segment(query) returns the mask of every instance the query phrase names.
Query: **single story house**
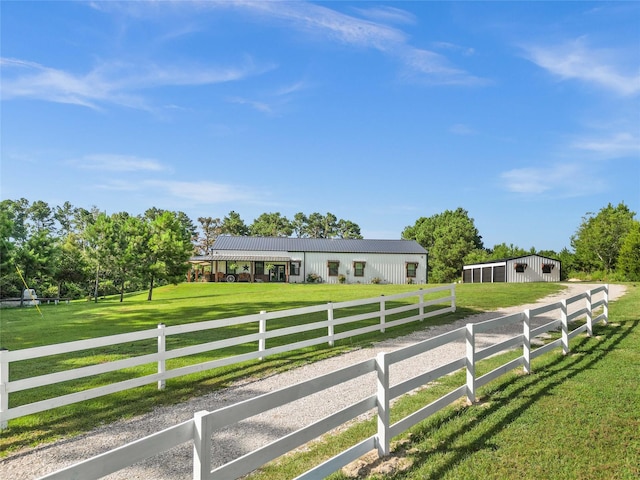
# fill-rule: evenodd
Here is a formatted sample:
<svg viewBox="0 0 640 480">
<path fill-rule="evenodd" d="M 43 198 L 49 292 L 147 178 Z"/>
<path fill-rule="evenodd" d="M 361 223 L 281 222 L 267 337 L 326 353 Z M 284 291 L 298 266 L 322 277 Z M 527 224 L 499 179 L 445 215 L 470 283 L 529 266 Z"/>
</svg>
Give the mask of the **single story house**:
<svg viewBox="0 0 640 480">
<path fill-rule="evenodd" d="M 415 241 L 403 240 L 327 239 L 304 238 L 230 236 L 225 235 L 217 237 L 210 255 L 191 257 L 192 271 L 190 280 L 220 281 L 275 282 L 297 283 L 312 282 L 341 283 L 390 283 L 394 284 L 417 283 L 427 283 L 428 252 Z"/>
<path fill-rule="evenodd" d="M 535 254 L 500 260 L 496 260 L 463 266 L 463 283 L 482 283 L 505 282 L 515 283 L 536 282 L 556 282 L 560 281 L 561 275 L 561 263 L 559 260 L 545 257 Z"/>
</svg>

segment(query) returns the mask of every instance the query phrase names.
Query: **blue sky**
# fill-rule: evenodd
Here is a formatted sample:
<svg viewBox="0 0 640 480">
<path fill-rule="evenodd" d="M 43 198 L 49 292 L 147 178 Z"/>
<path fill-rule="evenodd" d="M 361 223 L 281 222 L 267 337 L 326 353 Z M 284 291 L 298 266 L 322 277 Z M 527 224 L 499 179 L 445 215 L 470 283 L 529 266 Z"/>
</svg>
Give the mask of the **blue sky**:
<svg viewBox="0 0 640 480">
<path fill-rule="evenodd" d="M 224 217 L 233 209 L 249 224 L 263 212 L 279 212 L 292 220 L 295 213 L 329 212 L 358 224 L 365 238 L 400 238 L 402 230 L 420 218 L 460 207 L 468 210 L 488 247 L 503 242 L 529 248 L 560 250 L 567 246 L 585 214 L 621 202 L 640 212 L 640 3 L 634 2 L 211 2 L 1 2 L 1 198 L 43 200 L 54 206 L 69 201 L 73 206 L 137 214 L 151 207 L 184 211 L 195 223 L 200 216 Z"/>
</svg>

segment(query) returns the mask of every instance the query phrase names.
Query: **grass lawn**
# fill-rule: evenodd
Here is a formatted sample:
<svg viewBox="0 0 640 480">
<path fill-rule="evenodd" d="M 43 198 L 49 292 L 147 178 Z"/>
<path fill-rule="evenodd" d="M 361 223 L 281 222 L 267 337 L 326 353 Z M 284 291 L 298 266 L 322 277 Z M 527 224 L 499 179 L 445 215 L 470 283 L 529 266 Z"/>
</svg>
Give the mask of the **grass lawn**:
<svg viewBox="0 0 640 480">
<path fill-rule="evenodd" d="M 378 296 L 418 290 L 416 285 L 338 285 L 232 284 L 196 283 L 155 289 L 153 302 L 146 302 L 146 292 L 129 295 L 122 304 L 117 297 L 104 299 L 97 303 L 81 301 L 65 305 L 41 305 L 42 317 L 35 308 L 0 310 L 0 346 L 13 350 L 152 328 L 159 323 L 170 325 L 251 314 L 262 310 L 273 311 L 323 303 Z M 299 352 L 271 357 L 262 362 L 254 361 L 170 380 L 165 390 L 159 391 L 152 385 L 131 390 L 13 420 L 0 437 L 0 449 L 3 454 L 24 447 L 83 432 L 97 425 L 149 411 L 156 405 L 176 403 L 226 385 L 246 375 L 258 376 L 316 360 L 389 337 L 405 334 L 428 325 L 450 322 L 476 312 L 530 302 L 563 288 L 557 284 L 481 284 L 457 286 L 457 312 L 421 322 L 390 329 L 384 334 L 371 334 L 338 342 L 334 348 L 319 346 Z M 95 351 L 56 356 L 54 360 L 50 359 L 19 362 L 11 368 L 11 380 L 147 353 L 154 340 L 130 345 L 118 345 Z M 135 372 L 119 372 L 16 393 L 10 397 L 11 407 L 119 380 L 153 372 L 155 365 L 150 365 Z M 177 360 L 169 368 L 180 366 L 182 361 L 194 363 L 214 359 L 216 354 L 211 353 Z M 205 341 L 201 334 L 185 341 L 195 343 Z"/>
<path fill-rule="evenodd" d="M 595 327 L 592 339 L 582 334 L 571 341 L 571 353 L 564 357 L 559 349 L 533 360 L 531 375 L 525 375 L 518 369 L 495 380 L 479 390 L 478 403 L 469 407 L 460 402 L 441 411 L 394 440 L 391 457 L 378 462 L 374 454 L 359 466 L 331 475 L 333 480 L 352 478 L 399 479 L 597 479 L 640 479 L 640 287 L 629 285 L 628 294 L 610 305 L 610 325 Z M 274 480 L 291 478 L 376 432 L 374 420 L 357 424 L 339 434 L 327 437 L 304 452 L 287 456 L 264 469 L 252 478 Z M 391 409 L 392 420 L 401 418 L 465 383 L 464 371 L 442 379 L 435 385 L 398 401 Z M 481 362 L 476 375 L 481 375 L 522 352 L 512 352 Z M 359 475 L 349 477 L 346 473 L 359 471 Z"/>
</svg>

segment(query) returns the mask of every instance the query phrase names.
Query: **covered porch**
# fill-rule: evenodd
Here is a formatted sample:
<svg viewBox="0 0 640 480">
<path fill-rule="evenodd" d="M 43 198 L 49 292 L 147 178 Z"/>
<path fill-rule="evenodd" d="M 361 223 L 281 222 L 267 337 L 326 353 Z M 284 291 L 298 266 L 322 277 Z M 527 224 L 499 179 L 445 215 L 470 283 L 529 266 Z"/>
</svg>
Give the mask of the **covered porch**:
<svg viewBox="0 0 640 480">
<path fill-rule="evenodd" d="M 284 256 L 254 255 L 210 255 L 192 257 L 189 261 L 191 267 L 187 275 L 187 282 L 225 282 L 229 283 L 238 282 L 272 282 L 287 283 L 289 279 L 291 258 Z"/>
</svg>

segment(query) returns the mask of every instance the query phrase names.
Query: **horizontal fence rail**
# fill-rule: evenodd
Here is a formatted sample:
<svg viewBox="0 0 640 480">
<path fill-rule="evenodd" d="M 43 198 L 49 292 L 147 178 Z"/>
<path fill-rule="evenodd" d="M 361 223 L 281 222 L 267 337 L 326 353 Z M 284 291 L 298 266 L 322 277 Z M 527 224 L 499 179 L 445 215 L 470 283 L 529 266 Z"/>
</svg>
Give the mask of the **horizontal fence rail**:
<svg viewBox="0 0 640 480">
<path fill-rule="evenodd" d="M 398 435 L 459 399 L 466 396 L 468 403 L 474 403 L 477 388 L 521 365 L 529 373 L 531 359 L 553 348 L 562 347 L 565 354 L 569 352 L 569 340 L 577 330 L 592 335 L 592 326 L 598 322 L 608 323 L 608 286 L 606 285 L 556 303 L 487 321 L 472 324 L 388 353 L 380 353 L 376 357 L 288 387 L 210 412 L 205 411 L 197 412 L 191 420 L 40 478 L 47 480 L 69 478 L 95 479 L 108 474 L 146 458 L 159 454 L 180 443 L 192 442 L 193 448 L 193 478 L 198 480 L 211 479 L 236 479 L 367 412 L 377 411 L 377 433 L 365 439 L 300 475 L 297 479 L 314 480 L 323 478 L 372 450 L 377 450 L 380 457 L 390 453 L 390 439 Z M 324 418 L 231 461 L 213 468 L 212 448 L 213 436 L 216 431 L 264 412 L 372 373 L 376 374 L 377 391 Z M 443 396 L 393 424 L 389 423 L 392 400 L 441 377 L 466 368 L 466 382 Z M 455 342 L 465 345 L 460 357 L 430 370 L 419 372 L 411 379 L 391 385 L 389 367 L 417 355 L 428 354 L 431 350 Z M 475 364 L 482 359 L 516 347 L 522 347 L 523 355 L 478 378 L 475 374 Z M 475 348 L 489 332 L 514 326 L 517 333 L 511 339 L 480 349 Z M 532 350 L 532 338 L 559 327 L 562 338 Z M 562 317 L 534 329 L 530 327 L 532 319 L 558 311 Z M 577 320 L 586 317 L 586 323 L 569 332 L 569 318 Z M 568 306 L 583 300 L 585 307 L 567 315 Z M 599 293 L 603 294 L 601 300 L 592 303 L 592 297 Z M 603 312 L 593 319 L 593 311 L 600 308 Z"/>
<path fill-rule="evenodd" d="M 269 312 L 265 311 L 251 315 L 172 326 L 159 325 L 154 329 L 13 351 L 0 350 L 0 429 L 6 428 L 9 420 L 67 405 L 155 383 L 163 390 L 167 380 L 225 366 L 322 344 L 334 345 L 335 341 L 409 323 L 455 311 L 455 284 L 386 296 Z M 16 380 L 10 380 L 10 367 L 12 363 L 142 341 L 156 339 L 157 347 L 153 353 Z M 101 386 L 9 408 L 9 395 L 25 390 L 127 369 L 140 368 L 154 364 L 156 372 Z M 238 326 L 246 327 L 254 333 L 167 350 L 167 339 L 190 333 L 209 331 Z M 167 361 L 187 356 L 222 350 L 230 347 L 256 343 L 256 349 L 247 353 L 231 355 L 213 360 L 167 370 Z M 269 325 L 275 321 L 295 317 L 299 318 L 324 313 L 325 318 L 315 322 L 269 329 Z M 309 339 L 268 347 L 267 342 L 286 336 L 316 331 L 317 335 Z M 376 324 L 350 329 L 336 333 L 336 327 L 351 325 L 361 321 L 378 319 Z M 352 314 L 349 309 L 368 306 L 378 307 L 371 312 Z M 390 307 L 391 302 L 411 301 L 415 299 L 415 303 Z M 446 296 L 425 300 L 425 295 L 439 294 L 448 291 Z M 424 309 L 442 305 L 448 306 L 431 310 Z M 390 316 L 402 316 L 389 322 Z"/>
</svg>

